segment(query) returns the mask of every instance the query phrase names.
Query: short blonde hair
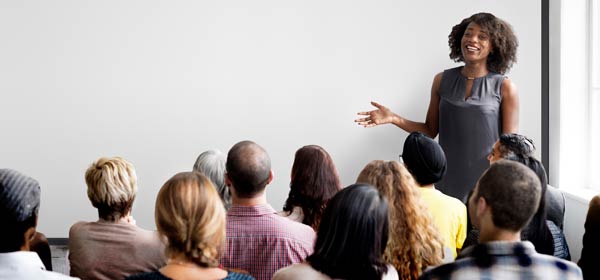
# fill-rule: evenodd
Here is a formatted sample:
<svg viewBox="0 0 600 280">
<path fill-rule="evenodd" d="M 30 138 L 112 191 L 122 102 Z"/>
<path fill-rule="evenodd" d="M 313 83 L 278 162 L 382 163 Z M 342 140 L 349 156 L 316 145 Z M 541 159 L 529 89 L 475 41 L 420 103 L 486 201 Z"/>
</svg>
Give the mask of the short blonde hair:
<svg viewBox="0 0 600 280">
<path fill-rule="evenodd" d="M 85 174 L 85 178 L 87 186 L 87 194 L 92 204 L 98 211 L 100 218 L 111 221 L 115 221 L 127 215 L 131 210 L 137 191 L 137 178 L 135 170 L 132 164 L 123 158 L 117 157 L 110 158 L 102 157 L 90 165 Z"/>
<path fill-rule="evenodd" d="M 159 234 L 167 239 L 166 252 L 167 257 L 182 256 L 202 267 L 217 267 L 221 245 L 225 238 L 225 210 L 220 197 L 211 181 L 204 175 L 198 172 L 181 172 L 171 178 L 163 185 L 158 194 L 155 207 L 155 221 Z"/>
</svg>

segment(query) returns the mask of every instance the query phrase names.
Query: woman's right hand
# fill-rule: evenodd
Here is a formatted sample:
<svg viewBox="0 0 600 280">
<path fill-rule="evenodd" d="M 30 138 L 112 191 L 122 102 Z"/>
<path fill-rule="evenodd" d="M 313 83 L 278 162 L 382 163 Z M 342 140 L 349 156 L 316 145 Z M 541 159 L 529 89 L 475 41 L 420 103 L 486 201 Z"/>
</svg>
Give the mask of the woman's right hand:
<svg viewBox="0 0 600 280">
<path fill-rule="evenodd" d="M 372 127 L 383 124 L 392 123 L 394 119 L 395 114 L 388 108 L 378 103 L 372 101 L 371 104 L 378 109 L 370 111 L 364 112 L 359 112 L 358 115 L 363 116 L 367 117 L 355 119 L 355 122 L 365 127 Z"/>
</svg>

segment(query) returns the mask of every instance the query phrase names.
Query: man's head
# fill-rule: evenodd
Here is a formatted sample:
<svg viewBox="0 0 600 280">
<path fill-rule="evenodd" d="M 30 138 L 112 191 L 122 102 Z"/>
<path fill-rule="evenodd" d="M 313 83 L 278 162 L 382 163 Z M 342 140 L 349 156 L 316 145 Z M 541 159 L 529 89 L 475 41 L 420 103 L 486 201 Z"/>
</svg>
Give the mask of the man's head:
<svg viewBox="0 0 600 280">
<path fill-rule="evenodd" d="M 529 221 L 537 210 L 541 195 L 541 189 L 540 182 L 536 174 L 524 165 L 517 162 L 505 160 L 499 160 L 490 166 L 490 167 L 480 178 L 469 201 L 469 212 L 473 225 L 481 230 L 485 223 L 484 220 L 489 219 L 496 228 L 512 232 L 519 232 Z"/>
<path fill-rule="evenodd" d="M 251 141 L 243 141 L 234 145 L 228 153 L 226 164 L 226 182 L 231 189 L 233 197 L 244 198 L 253 198 L 258 196 L 264 192 L 266 185 L 271 182 L 273 177 L 271 169 L 271 163 L 270 158 L 266 151 L 259 145 Z"/>
<path fill-rule="evenodd" d="M 40 202 L 40 187 L 38 182 L 34 179 L 20 173 L 14 170 L 6 169 L 0 169 L 0 223 L 3 228 L 0 232 L 0 253 L 20 251 L 24 248 L 27 249 L 30 240 L 35 233 Z"/>
<path fill-rule="evenodd" d="M 433 184 L 441 180 L 446 171 L 446 159 L 444 151 L 439 144 L 432 139 L 419 132 L 414 132 L 409 135 L 405 141 L 403 149 L 402 158 L 407 168 L 411 173 L 417 182 L 422 186 Z"/>
</svg>

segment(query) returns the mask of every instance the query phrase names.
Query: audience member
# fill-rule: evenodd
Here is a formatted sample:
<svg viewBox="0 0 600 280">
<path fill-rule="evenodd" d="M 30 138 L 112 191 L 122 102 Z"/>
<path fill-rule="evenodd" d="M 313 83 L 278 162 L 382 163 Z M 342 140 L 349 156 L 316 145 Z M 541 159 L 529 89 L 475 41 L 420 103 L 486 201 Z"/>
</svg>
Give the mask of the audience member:
<svg viewBox="0 0 600 280">
<path fill-rule="evenodd" d="M 30 244 L 30 251 L 37 253 L 45 267 L 47 271 L 52 271 L 52 262 L 51 251 L 49 243 L 45 235 L 39 232 L 36 232 Z"/>
<path fill-rule="evenodd" d="M 270 158 L 264 149 L 252 141 L 243 141 L 234 145 L 228 153 L 226 168 L 226 183 L 229 187 L 232 195 L 232 205 L 227 214 L 226 231 L 226 252 L 221 260 L 225 267 L 239 268 L 247 271 L 258 280 L 270 280 L 274 272 L 283 267 L 303 261 L 306 257 L 312 253 L 315 237 L 315 231 L 310 227 L 278 215 L 274 208 L 267 203 L 265 192 L 266 187 L 273 179 Z"/>
<path fill-rule="evenodd" d="M 76 222 L 69 231 L 69 259 L 71 267 L 70 274 L 85 279 L 122 279 L 132 274 L 154 270 L 165 264 L 164 247 L 156 233 L 142 229 L 137 226 L 131 214 L 132 207 L 137 191 L 137 178 L 133 165 L 124 159 L 117 157 L 113 158 L 100 158 L 87 169 L 85 176 L 88 197 L 98 212 L 99 218 L 97 222 Z"/>
<path fill-rule="evenodd" d="M 398 279 L 398 275 L 393 266 L 387 264 L 384 260 L 383 255 L 388 242 L 389 226 L 388 204 L 385 197 L 371 186 L 355 184 L 343 189 L 334 196 L 324 212 L 317 236 L 314 252 L 305 262 L 291 265 L 276 272 L 273 278 L 275 280 L 301 280 L 308 279 L 319 280 L 342 279 L 352 280 L 357 279 Z"/>
<path fill-rule="evenodd" d="M 531 140 L 521 135 L 515 134 L 503 134 L 495 145 L 493 150 L 488 157 L 490 162 L 493 163 L 500 159 L 506 159 L 519 162 L 527 166 L 536 173 L 541 183 L 541 198 L 539 205 L 535 214 L 528 224 L 521 232 L 521 238 L 532 243 L 538 253 L 556 256 L 563 259 L 570 260 L 570 252 L 564 235 L 558 226 L 552 221 L 547 219 L 546 209 L 547 195 L 547 178 L 545 170 L 542 164 L 531 155 L 535 148 Z M 469 232 L 466 242 L 465 247 L 478 243 L 478 231 L 474 229 Z"/>
<path fill-rule="evenodd" d="M 481 234 L 480 238 L 481 244 L 464 249 L 459 256 L 458 260 L 452 263 L 443 265 L 425 272 L 420 279 L 582 279 L 581 270 L 573 263 L 555 257 L 537 253 L 532 243 L 528 241 L 521 241 L 520 231 L 526 226 L 537 210 L 541 196 L 540 180 L 532 170 L 520 163 L 504 160 L 500 160 L 492 165 L 480 178 L 470 198 L 468 210 L 474 226 L 480 230 Z"/>
<path fill-rule="evenodd" d="M 232 280 L 255 279 L 249 275 L 228 271 L 219 267 L 219 260 L 220 248 L 225 238 L 225 210 L 218 193 L 209 179 L 199 172 L 182 172 L 174 176 L 165 183 L 158 194 L 155 206 L 155 220 L 158 232 L 166 241 L 166 253 L 169 258 L 166 265 L 156 271 L 131 276 L 126 279 L 130 280 L 145 279 L 149 280 L 188 279 L 223 279 Z"/>
<path fill-rule="evenodd" d="M 16 171 L 8 169 L 0 169 L 0 223 L 4 227 L 0 231 L 0 279 L 75 279 L 55 272 L 47 271 L 38 254 L 30 251 L 32 242 L 35 238 L 40 202 L 40 187 L 37 181 Z"/>
<path fill-rule="evenodd" d="M 308 145 L 297 150 L 291 172 L 290 192 L 283 208 L 284 211 L 279 214 L 295 221 L 300 222 L 312 227 L 316 231 L 318 228 L 321 216 L 328 202 L 341 188 L 340 182 L 336 168 L 331 157 L 322 147 L 315 145 Z"/>
<path fill-rule="evenodd" d="M 416 279 L 425 268 L 441 264 L 445 255 L 443 240 L 434 224 L 428 209 L 420 199 L 415 181 L 403 165 L 398 162 L 377 160 L 369 163 L 361 172 L 357 179 L 357 183 L 365 183 L 375 186 L 390 202 L 390 240 L 385 252 L 385 260 L 393 265 L 398 272 L 401 279 Z M 452 256 L 451 251 L 447 255 Z"/>
<path fill-rule="evenodd" d="M 454 259 L 462 247 L 467 234 L 467 212 L 466 207 L 463 202 L 453 197 L 444 194 L 435 188 L 433 185 L 442 179 L 446 171 L 446 158 L 444 152 L 439 144 L 430 138 L 419 132 L 413 132 L 406 139 L 403 148 L 402 158 L 407 169 L 413 176 L 420 187 L 419 192 L 421 197 L 427 206 L 440 233 L 444 239 L 444 243 L 452 252 Z"/>
<path fill-rule="evenodd" d="M 535 150 L 535 146 L 532 140 L 522 135 L 512 133 L 501 135 L 498 141 L 494 145 L 488 159 L 491 163 L 496 160 L 502 159 L 506 159 L 510 157 L 515 157 L 532 158 Z M 547 213 L 547 218 L 562 230 L 565 211 L 565 198 L 563 193 L 555 187 L 548 185 L 545 197 L 545 202 Z"/>
<path fill-rule="evenodd" d="M 585 227 L 585 232 L 583 236 L 583 247 L 581 253 L 581 259 L 577 262 L 583 273 L 584 279 L 600 279 L 600 267 L 596 258 L 597 258 L 600 253 L 600 239 L 598 238 L 600 235 L 600 195 L 596 195 L 590 202 L 584 227 Z"/>
<path fill-rule="evenodd" d="M 220 196 L 226 209 L 229 209 L 231 202 L 231 197 L 229 189 L 225 184 L 225 173 L 226 155 L 220 151 L 216 150 L 207 150 L 199 155 L 193 167 L 193 170 L 200 172 L 209 178 L 212 182 Z"/>
</svg>

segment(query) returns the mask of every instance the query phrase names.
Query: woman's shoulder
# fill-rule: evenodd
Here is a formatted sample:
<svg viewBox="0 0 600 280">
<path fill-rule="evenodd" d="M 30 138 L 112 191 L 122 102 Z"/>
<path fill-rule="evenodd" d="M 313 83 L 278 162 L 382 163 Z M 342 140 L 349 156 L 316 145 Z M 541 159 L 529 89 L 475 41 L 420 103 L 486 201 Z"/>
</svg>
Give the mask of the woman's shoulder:
<svg viewBox="0 0 600 280">
<path fill-rule="evenodd" d="M 297 280 L 306 279 L 327 280 L 332 279 L 324 274 L 316 270 L 310 265 L 305 262 L 303 263 L 299 263 L 288 266 L 278 270 L 273 276 L 273 280 Z"/>
</svg>

